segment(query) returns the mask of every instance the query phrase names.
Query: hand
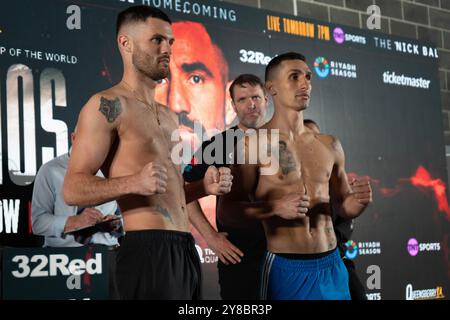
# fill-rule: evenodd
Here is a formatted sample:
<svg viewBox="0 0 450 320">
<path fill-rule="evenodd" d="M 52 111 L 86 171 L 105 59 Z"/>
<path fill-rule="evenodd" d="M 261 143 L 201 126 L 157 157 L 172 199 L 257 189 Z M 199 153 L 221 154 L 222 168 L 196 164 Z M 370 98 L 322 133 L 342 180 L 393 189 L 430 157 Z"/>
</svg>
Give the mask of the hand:
<svg viewBox="0 0 450 320">
<path fill-rule="evenodd" d="M 345 212 L 351 215 L 356 216 L 362 213 L 367 206 L 373 201 L 372 196 L 372 192 L 370 184 L 370 181 L 368 177 L 362 178 L 352 178 L 349 183 L 352 190 L 347 196 L 344 201 L 343 205 Z"/>
<path fill-rule="evenodd" d="M 147 196 L 157 194 L 161 194 L 166 192 L 167 182 L 168 177 L 166 168 L 160 164 L 156 162 L 150 162 L 138 173 L 137 177 L 138 181 L 137 186 L 138 188 L 136 193 L 142 195 Z"/>
<path fill-rule="evenodd" d="M 102 213 L 98 210 L 94 208 L 86 208 L 79 214 L 75 216 L 72 216 L 67 219 L 66 224 L 64 228 L 64 231 L 76 229 L 91 226 L 103 220 L 104 217 Z"/>
<path fill-rule="evenodd" d="M 208 245 L 216 254 L 222 263 L 229 265 L 229 263 L 235 264 L 241 262 L 241 258 L 244 254 L 227 239 L 228 234 L 221 232 L 216 232 L 213 237 L 209 239 L 205 239 Z"/>
<path fill-rule="evenodd" d="M 230 192 L 231 190 L 233 175 L 232 177 L 230 168 L 222 167 L 218 169 L 214 166 L 209 166 L 205 174 L 203 181 L 205 190 L 208 195 L 223 195 Z"/>
<path fill-rule="evenodd" d="M 111 221 L 110 220 L 114 219 L 118 216 L 111 214 L 104 216 L 101 222 L 101 225 L 98 226 L 98 229 L 102 232 L 113 232 L 119 230 L 121 223 L 120 219 L 118 219 Z"/>
<path fill-rule="evenodd" d="M 355 200 L 359 203 L 364 206 L 368 206 L 373 201 L 372 196 L 372 191 L 369 178 L 367 177 L 363 177 L 365 178 L 357 178 L 359 179 L 354 178 L 350 181 L 350 185 L 352 189 L 352 194 Z"/>
<path fill-rule="evenodd" d="M 284 196 L 280 199 L 273 202 L 273 206 L 272 210 L 274 214 L 284 219 L 288 220 L 292 220 L 306 217 L 306 214 L 310 205 L 310 197 L 305 194 L 291 193 Z"/>
</svg>

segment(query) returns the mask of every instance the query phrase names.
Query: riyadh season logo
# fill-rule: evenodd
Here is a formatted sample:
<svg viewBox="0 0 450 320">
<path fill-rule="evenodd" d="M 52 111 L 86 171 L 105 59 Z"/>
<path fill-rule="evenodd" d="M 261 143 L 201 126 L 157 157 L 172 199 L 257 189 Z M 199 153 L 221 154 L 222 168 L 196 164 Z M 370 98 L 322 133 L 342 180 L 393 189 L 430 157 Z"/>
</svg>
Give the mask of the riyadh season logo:
<svg viewBox="0 0 450 320">
<path fill-rule="evenodd" d="M 345 244 L 346 248 L 345 257 L 346 255 L 347 259 L 352 260 L 356 258 L 358 254 L 358 248 L 356 242 L 352 241 L 353 240 L 348 240 Z"/>
<path fill-rule="evenodd" d="M 317 75 L 321 78 L 325 78 L 329 75 L 330 69 L 330 67 L 328 61 L 323 57 L 317 57 L 315 60 L 314 64 L 314 68 L 316 72 Z"/>
<path fill-rule="evenodd" d="M 355 259 L 358 255 L 374 255 L 381 254 L 381 246 L 380 242 L 361 242 L 357 243 L 352 240 L 350 240 L 345 243 L 346 249 L 345 255 L 347 259 L 351 260 Z"/>
<path fill-rule="evenodd" d="M 406 300 L 426 300 L 437 299 L 441 299 L 445 298 L 444 294 L 443 293 L 443 288 L 442 286 L 438 286 L 435 288 L 431 289 L 413 290 L 413 288 L 412 284 L 408 284 L 406 287 Z"/>
<path fill-rule="evenodd" d="M 333 60 L 329 62 L 325 57 L 320 56 L 315 59 L 314 64 L 314 69 L 316 73 L 319 78 L 325 78 L 330 75 L 336 77 L 340 77 L 353 79 L 357 79 L 357 68 L 355 64 L 348 63 L 339 61 L 333 61 Z"/>
<path fill-rule="evenodd" d="M 407 243 L 407 250 L 410 256 L 417 256 L 419 252 L 428 251 L 439 251 L 441 250 L 440 245 L 440 243 L 419 243 L 417 239 L 413 238 L 410 238 Z"/>
<path fill-rule="evenodd" d="M 349 34 L 351 33 L 345 33 L 343 29 L 339 27 L 336 27 L 333 31 L 333 35 L 335 42 L 339 44 L 344 44 L 342 43 L 346 42 L 356 43 L 364 45 L 368 42 L 364 36 Z"/>
</svg>

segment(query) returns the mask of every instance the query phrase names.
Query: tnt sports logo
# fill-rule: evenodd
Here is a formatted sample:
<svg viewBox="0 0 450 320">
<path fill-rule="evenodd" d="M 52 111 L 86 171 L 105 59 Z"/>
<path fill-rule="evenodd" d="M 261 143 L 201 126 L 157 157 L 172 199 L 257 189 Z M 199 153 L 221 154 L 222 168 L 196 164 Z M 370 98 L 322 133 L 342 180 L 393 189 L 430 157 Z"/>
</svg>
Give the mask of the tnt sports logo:
<svg viewBox="0 0 450 320">
<path fill-rule="evenodd" d="M 440 251 L 440 243 L 419 243 L 417 239 L 411 237 L 408 241 L 407 246 L 407 250 L 410 256 L 417 256 L 419 252 L 428 251 Z"/>
<path fill-rule="evenodd" d="M 347 258 L 350 260 L 352 260 L 356 258 L 358 254 L 358 248 L 356 242 L 350 240 L 346 242 L 345 245 L 347 249 L 345 253 L 346 258 Z"/>
<path fill-rule="evenodd" d="M 330 70 L 330 66 L 327 60 L 323 57 L 317 57 L 315 60 L 314 64 L 314 68 L 316 72 L 317 75 L 321 78 L 326 78 L 329 74 Z"/>
<path fill-rule="evenodd" d="M 343 29 L 339 27 L 336 27 L 333 31 L 333 36 L 336 43 L 341 44 L 345 42 L 357 43 L 360 44 L 365 45 L 367 42 L 366 38 L 363 36 L 346 33 L 345 33 Z"/>
<path fill-rule="evenodd" d="M 345 34 L 342 28 L 336 27 L 333 32 L 333 36 L 336 43 L 340 44 L 344 43 L 345 39 Z"/>
<path fill-rule="evenodd" d="M 418 254 L 419 250 L 419 245 L 418 241 L 414 238 L 410 238 L 412 239 L 409 239 L 407 246 L 408 253 L 412 256 L 416 256 Z"/>
</svg>

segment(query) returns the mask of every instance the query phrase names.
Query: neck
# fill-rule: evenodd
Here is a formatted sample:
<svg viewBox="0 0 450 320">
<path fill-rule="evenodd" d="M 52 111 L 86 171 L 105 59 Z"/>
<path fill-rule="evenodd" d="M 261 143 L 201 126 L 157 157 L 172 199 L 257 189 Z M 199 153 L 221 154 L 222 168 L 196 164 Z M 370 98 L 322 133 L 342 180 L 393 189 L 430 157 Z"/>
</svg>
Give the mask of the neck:
<svg viewBox="0 0 450 320">
<path fill-rule="evenodd" d="M 248 128 L 249 127 L 247 127 L 241 123 L 239 122 L 237 126 L 238 128 L 245 132 Z"/>
<path fill-rule="evenodd" d="M 304 119 L 303 110 L 298 111 L 292 108 L 286 107 L 288 106 L 283 106 L 274 102 L 274 114 L 271 121 L 273 126 L 280 129 L 280 133 L 284 132 L 290 136 L 293 135 L 297 135 L 303 133 L 305 129 L 303 121 Z"/>
<path fill-rule="evenodd" d="M 143 99 L 147 102 L 151 104 L 154 102 L 155 96 L 155 92 L 156 82 L 140 72 L 135 69 L 131 71 L 128 67 L 125 71 L 121 82 L 126 86 L 128 85 L 127 89 L 130 89 L 134 91 L 134 93 Z"/>
</svg>

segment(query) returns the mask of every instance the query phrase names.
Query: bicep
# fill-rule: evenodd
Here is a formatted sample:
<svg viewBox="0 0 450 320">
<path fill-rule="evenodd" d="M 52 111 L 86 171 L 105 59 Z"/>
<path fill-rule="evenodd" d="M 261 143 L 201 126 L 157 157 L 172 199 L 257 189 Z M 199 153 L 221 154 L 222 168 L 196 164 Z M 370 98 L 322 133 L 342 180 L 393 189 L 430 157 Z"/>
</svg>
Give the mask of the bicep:
<svg viewBox="0 0 450 320">
<path fill-rule="evenodd" d="M 87 173 L 95 175 L 102 165 L 108 154 L 111 145 L 114 139 L 118 121 L 122 108 L 119 98 L 113 100 L 109 100 L 102 97 L 93 97 L 83 108 L 80 113 L 78 120 L 75 139 L 72 147 L 69 164 L 68 173 Z M 111 110 L 105 110 L 108 106 Z M 109 101 L 110 105 L 106 105 Z"/>
<path fill-rule="evenodd" d="M 335 138 L 333 138 L 332 146 L 335 157 L 335 159 L 331 177 L 330 180 L 330 193 L 332 197 L 337 200 L 343 200 L 346 196 L 351 190 L 348 180 L 347 175 L 345 168 L 345 155 L 342 147 L 340 142 Z"/>
</svg>

